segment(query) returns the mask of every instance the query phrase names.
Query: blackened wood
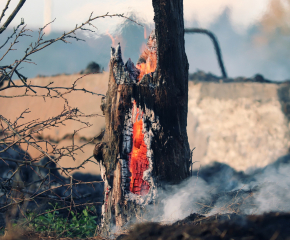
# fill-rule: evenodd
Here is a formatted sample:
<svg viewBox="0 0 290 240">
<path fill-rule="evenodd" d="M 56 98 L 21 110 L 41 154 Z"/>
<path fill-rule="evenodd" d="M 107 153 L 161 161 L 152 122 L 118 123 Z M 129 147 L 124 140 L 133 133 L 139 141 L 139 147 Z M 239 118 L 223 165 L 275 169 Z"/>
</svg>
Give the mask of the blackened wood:
<svg viewBox="0 0 290 240">
<path fill-rule="evenodd" d="M 157 53 L 158 63 L 155 75 L 153 81 L 159 85 L 154 99 L 155 111 L 159 116 L 161 125 L 163 130 L 156 138 L 156 142 L 154 154 L 156 161 L 157 171 L 156 173 L 159 179 L 168 182 L 176 183 L 189 176 L 189 165 L 190 151 L 188 142 L 186 129 L 187 125 L 188 97 L 188 63 L 185 51 L 184 36 L 183 5 L 183 0 L 177 0 L 171 1 L 163 0 L 153 0 L 155 29 L 157 44 Z"/>
<path fill-rule="evenodd" d="M 165 183 L 175 184 L 187 178 L 190 174 L 189 170 L 190 164 L 190 152 L 186 128 L 187 124 L 188 84 L 188 62 L 185 52 L 184 41 L 183 5 L 182 0 L 167 1 L 153 0 L 153 4 L 155 15 L 154 19 L 156 27 L 155 31 L 157 43 L 157 67 L 154 73 L 146 74 L 141 81 L 137 82 L 138 71 L 130 60 L 124 65 L 121 55 L 121 48 L 112 49 L 110 65 L 110 76 L 108 90 L 106 96 L 102 101 L 101 108 L 105 116 L 106 126 L 105 134 L 101 143 L 97 145 L 94 151 L 94 156 L 101 164 L 101 171 L 105 184 L 105 198 L 103 208 L 103 220 L 102 231 L 104 235 L 108 235 L 115 226 L 120 227 L 129 222 L 138 219 L 147 205 L 154 202 L 158 194 L 158 189 Z M 131 134 L 130 130 L 133 119 L 133 107 L 137 107 L 141 112 L 148 150 L 147 154 L 150 161 L 151 167 L 147 179 L 150 185 L 148 196 L 139 196 L 129 192 L 125 179 L 130 180 L 130 173 L 126 169 L 132 147 L 130 142 Z"/>
</svg>

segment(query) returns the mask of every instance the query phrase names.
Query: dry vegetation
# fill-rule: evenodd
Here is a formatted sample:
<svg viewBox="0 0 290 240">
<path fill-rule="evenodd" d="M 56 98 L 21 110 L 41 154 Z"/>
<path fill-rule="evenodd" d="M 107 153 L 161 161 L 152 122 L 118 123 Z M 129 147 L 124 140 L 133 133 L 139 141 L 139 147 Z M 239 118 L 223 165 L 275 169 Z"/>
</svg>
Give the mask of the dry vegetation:
<svg viewBox="0 0 290 240">
<path fill-rule="evenodd" d="M 44 86 L 40 85 L 35 85 L 26 78 L 21 72 L 22 63 L 34 64 L 32 58 L 34 54 L 57 42 L 69 43 L 69 40 L 84 41 L 77 36 L 78 31 L 89 31 L 93 32 L 96 28 L 92 22 L 100 18 L 115 17 L 120 17 L 132 20 L 121 14 L 105 14 L 101 16 L 96 16 L 92 13 L 85 22 L 75 26 L 71 31 L 65 32 L 57 38 L 50 39 L 45 36 L 44 29 L 54 21 L 39 29 L 37 40 L 29 34 L 33 31 L 25 25 L 24 19 L 15 27 L 13 33 L 6 39 L 1 38 L 0 48 L 1 52 L 0 63 L 12 51 L 17 50 L 17 43 L 23 38 L 31 37 L 33 42 L 27 47 L 20 59 L 0 67 L 0 99 L 21 98 L 25 101 L 53 98 L 62 99 L 65 103 L 63 111 L 50 118 L 44 120 L 36 119 L 24 121 L 30 113 L 29 109 L 23 109 L 22 113 L 14 121 L 0 114 L 0 214 L 3 219 L 0 225 L 0 231 L 3 239 L 30 239 L 44 237 L 57 237 L 72 236 L 84 237 L 97 235 L 98 209 L 102 202 L 102 197 L 97 195 L 102 187 L 102 180 L 85 182 L 74 178 L 73 172 L 79 169 L 89 162 L 94 162 L 93 156 L 82 160 L 82 163 L 75 167 L 63 167 L 60 160 L 65 158 L 75 162 L 78 151 L 83 151 L 84 147 L 91 143 L 98 141 L 99 136 L 95 136 L 80 145 L 75 143 L 75 137 L 82 129 L 90 127 L 89 119 L 99 117 L 97 114 L 86 115 L 76 108 L 71 107 L 67 96 L 73 92 L 80 92 L 99 96 L 103 95 L 77 86 L 78 82 L 83 76 L 75 80 L 70 87 L 55 86 L 52 82 Z M 68 145 L 62 146 L 42 137 L 43 131 L 52 130 L 64 125 L 70 121 L 75 121 L 81 124 L 80 128 L 68 133 L 70 141 Z M 26 0 L 20 0 L 17 6 L 7 18 L 5 17 L 12 1 L 8 0 L 0 16 L 0 35 L 7 29 L 24 4 Z M 15 88 L 23 90 L 21 94 L 16 95 L 10 94 L 9 89 Z M 31 157 L 27 152 L 32 148 L 39 152 L 37 157 Z M 82 192 L 83 186 L 91 185 L 91 192 L 87 193 Z M 13 81 L 17 77 L 21 81 Z M 9 108 L 17 108 L 17 106 L 9 106 Z"/>
</svg>

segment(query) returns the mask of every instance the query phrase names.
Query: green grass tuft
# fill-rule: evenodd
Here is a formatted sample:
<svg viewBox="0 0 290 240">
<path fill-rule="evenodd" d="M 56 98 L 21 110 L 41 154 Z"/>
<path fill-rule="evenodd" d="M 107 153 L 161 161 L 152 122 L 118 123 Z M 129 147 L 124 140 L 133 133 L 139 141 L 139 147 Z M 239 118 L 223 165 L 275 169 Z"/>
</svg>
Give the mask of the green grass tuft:
<svg viewBox="0 0 290 240">
<path fill-rule="evenodd" d="M 34 231 L 46 236 L 65 237 L 75 237 L 82 238 L 95 236 L 97 225 L 96 219 L 97 217 L 90 214 L 91 212 L 95 213 L 96 211 L 95 207 L 88 207 L 88 206 L 79 213 L 76 213 L 72 211 L 70 213 L 71 217 L 67 218 L 63 217 L 57 210 L 58 206 L 56 203 L 54 206 L 50 204 L 55 211 L 47 210 L 45 214 L 37 217 L 35 213 L 31 212 L 27 213 L 28 227 Z"/>
</svg>

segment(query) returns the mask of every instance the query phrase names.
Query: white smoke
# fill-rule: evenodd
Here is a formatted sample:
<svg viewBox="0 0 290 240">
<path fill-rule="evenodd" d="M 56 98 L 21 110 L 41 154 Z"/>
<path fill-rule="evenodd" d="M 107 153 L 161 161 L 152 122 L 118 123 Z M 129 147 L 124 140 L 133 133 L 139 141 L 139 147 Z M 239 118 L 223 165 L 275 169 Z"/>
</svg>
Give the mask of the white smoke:
<svg viewBox="0 0 290 240">
<path fill-rule="evenodd" d="M 45 1 L 44 8 L 44 21 L 43 26 L 47 25 L 44 30 L 44 33 L 48 35 L 49 34 L 50 34 L 52 28 L 52 24 L 48 24 L 52 21 L 52 0 L 43 0 Z"/>
<path fill-rule="evenodd" d="M 164 193 L 164 197 L 162 201 L 164 205 L 164 211 L 163 215 L 162 220 L 167 221 L 174 221 L 179 219 L 183 219 L 192 213 L 197 213 L 203 206 L 199 204 L 210 197 L 210 188 L 208 184 L 202 179 L 198 178 L 191 178 L 173 189 L 172 193 Z"/>
<path fill-rule="evenodd" d="M 160 221 L 172 222 L 183 219 L 193 213 L 202 214 L 208 216 L 216 214 L 234 213 L 241 214 L 260 214 L 273 211 L 284 212 L 290 211 L 290 177 L 289 173 L 290 169 L 290 154 L 278 159 L 277 161 L 261 169 L 249 170 L 248 173 L 236 171 L 227 165 L 220 163 L 214 163 L 204 167 L 195 173 L 192 177 L 178 185 L 169 187 L 162 193 L 161 199 L 160 211 L 161 217 L 159 216 Z"/>
</svg>

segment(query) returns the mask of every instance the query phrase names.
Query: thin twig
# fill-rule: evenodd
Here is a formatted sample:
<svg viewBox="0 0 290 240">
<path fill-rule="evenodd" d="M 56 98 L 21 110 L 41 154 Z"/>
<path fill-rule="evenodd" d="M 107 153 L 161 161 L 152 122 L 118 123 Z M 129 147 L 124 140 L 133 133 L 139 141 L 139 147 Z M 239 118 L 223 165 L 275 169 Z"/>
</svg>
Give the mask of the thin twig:
<svg viewBox="0 0 290 240">
<path fill-rule="evenodd" d="M 5 15 L 5 13 L 7 10 L 11 1 L 12 0 L 8 0 L 6 4 L 6 5 L 2 11 L 2 13 L 0 17 L 0 23 L 1 21 Z"/>
<path fill-rule="evenodd" d="M 0 34 L 6 29 L 17 14 L 20 9 L 21 9 L 23 5 L 26 1 L 27 0 L 20 0 L 18 4 L 14 10 L 3 25 L 0 29 Z M 8 9 L 9 2 L 10 2 L 9 0 L 6 6 Z M 4 9 L 2 13 L 3 15 L 4 16 L 4 14 L 6 10 L 6 8 L 4 12 Z M 1 14 L 1 18 L 0 19 L 1 20 L 3 18 Z"/>
</svg>

